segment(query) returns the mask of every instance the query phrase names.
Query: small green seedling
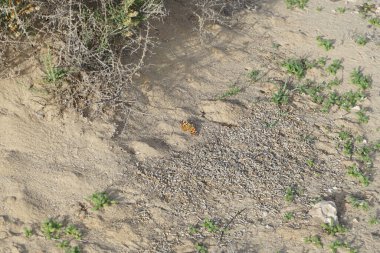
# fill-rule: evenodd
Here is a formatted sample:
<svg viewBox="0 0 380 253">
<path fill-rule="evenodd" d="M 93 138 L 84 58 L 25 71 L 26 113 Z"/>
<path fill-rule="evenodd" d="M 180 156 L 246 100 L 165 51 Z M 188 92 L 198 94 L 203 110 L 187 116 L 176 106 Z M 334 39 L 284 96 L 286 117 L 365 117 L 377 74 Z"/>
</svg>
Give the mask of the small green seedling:
<svg viewBox="0 0 380 253">
<path fill-rule="evenodd" d="M 189 234 L 192 235 L 196 234 L 200 232 L 198 228 L 198 227 L 192 225 L 190 226 L 189 227 Z"/>
<path fill-rule="evenodd" d="M 312 236 L 309 236 L 305 238 L 304 239 L 305 243 L 313 244 L 317 246 L 318 247 L 323 248 L 323 246 L 320 236 L 316 235 Z"/>
<path fill-rule="evenodd" d="M 236 86 L 232 86 L 231 88 L 220 96 L 219 97 L 220 100 L 224 100 L 225 99 L 236 95 L 241 92 L 241 88 Z"/>
<path fill-rule="evenodd" d="M 364 146 L 356 148 L 355 153 L 355 155 L 356 159 L 362 162 L 368 167 L 372 167 L 373 163 L 373 160 L 371 156 L 376 150 L 374 150 L 374 148 L 370 146 Z"/>
<path fill-rule="evenodd" d="M 78 228 L 71 224 L 69 225 L 65 228 L 65 234 L 72 237 L 77 240 L 81 240 L 82 238 L 82 234 Z"/>
<path fill-rule="evenodd" d="M 313 167 L 315 166 L 315 160 L 313 159 L 307 159 L 306 162 L 307 165 L 312 168 Z"/>
<path fill-rule="evenodd" d="M 370 218 L 369 223 L 371 225 L 375 225 L 380 224 L 380 219 L 378 217 L 374 216 Z"/>
<path fill-rule="evenodd" d="M 301 79 L 304 77 L 305 77 L 308 67 L 307 65 L 307 61 L 304 59 L 287 59 L 282 65 L 286 70 L 289 74 L 291 74 L 295 76 L 299 79 Z"/>
<path fill-rule="evenodd" d="M 356 44 L 363 46 L 367 44 L 369 40 L 368 39 L 367 37 L 363 35 L 358 35 L 360 36 L 357 36 L 355 40 Z"/>
<path fill-rule="evenodd" d="M 356 114 L 357 114 L 359 123 L 364 124 L 368 123 L 369 119 L 369 116 L 367 115 L 363 109 L 359 110 Z"/>
<path fill-rule="evenodd" d="M 293 8 L 297 7 L 301 9 L 304 9 L 306 6 L 309 0 L 285 0 L 285 2 L 286 4 L 289 9 L 293 9 Z"/>
<path fill-rule="evenodd" d="M 289 221 L 295 218 L 294 213 L 292 212 L 286 212 L 284 215 L 284 219 L 287 221 Z"/>
<path fill-rule="evenodd" d="M 344 109 L 349 112 L 351 109 L 357 105 L 357 103 L 365 98 L 365 94 L 361 91 L 349 91 L 345 93 L 344 93 L 341 95 L 337 104 L 339 107 Z"/>
<path fill-rule="evenodd" d="M 42 232 L 45 237 L 49 239 L 59 239 L 61 235 L 62 224 L 52 219 L 49 219 L 42 224 L 41 229 Z"/>
<path fill-rule="evenodd" d="M 63 240 L 65 241 L 60 242 L 57 246 L 65 251 L 65 253 L 80 253 L 80 250 L 78 246 L 71 246 L 69 242 L 67 240 Z"/>
<path fill-rule="evenodd" d="M 316 39 L 319 45 L 319 46 L 323 47 L 326 51 L 328 51 L 334 48 L 334 40 L 328 39 L 323 38 L 325 37 L 320 36 L 319 35 Z"/>
<path fill-rule="evenodd" d="M 324 7 L 320 6 L 319 6 L 315 9 L 320 12 L 324 9 Z"/>
<path fill-rule="evenodd" d="M 109 206 L 115 204 L 117 204 L 117 201 L 111 200 L 110 196 L 105 192 L 96 192 L 89 197 L 89 200 L 93 206 L 93 210 L 99 210 L 105 207 L 105 206 Z"/>
<path fill-rule="evenodd" d="M 372 79 L 371 76 L 367 75 L 364 75 L 361 69 L 359 68 L 357 68 L 353 70 L 350 76 L 351 78 L 351 82 L 355 85 L 357 85 L 360 89 L 365 90 L 370 87 L 371 87 L 372 83 Z"/>
<path fill-rule="evenodd" d="M 272 98 L 272 102 L 279 106 L 286 104 L 289 102 L 289 93 L 290 93 L 287 87 L 287 83 L 283 83 L 285 84 L 279 88 L 277 92 L 273 94 Z"/>
<path fill-rule="evenodd" d="M 45 78 L 44 78 L 46 82 L 50 83 L 54 83 L 61 79 L 66 75 L 68 71 L 62 68 L 57 67 L 53 65 L 53 62 L 52 57 L 49 51 L 44 60 L 45 74 L 46 74 Z"/>
<path fill-rule="evenodd" d="M 202 244 L 198 243 L 195 244 L 195 248 L 197 252 L 198 253 L 208 253 L 208 250 L 206 246 Z"/>
<path fill-rule="evenodd" d="M 346 8 L 344 7 L 338 7 L 336 10 L 337 13 L 344 14 L 346 12 Z"/>
<path fill-rule="evenodd" d="M 318 66 L 322 67 L 326 66 L 328 58 L 326 57 L 322 57 L 318 58 L 316 62 Z"/>
<path fill-rule="evenodd" d="M 354 196 L 350 195 L 348 198 L 348 203 L 349 203 L 354 207 L 358 209 L 361 209 L 366 211 L 369 210 L 369 204 L 366 200 L 360 199 Z"/>
<path fill-rule="evenodd" d="M 353 165 L 348 167 L 348 171 L 347 174 L 353 177 L 358 179 L 360 183 L 364 186 L 368 186 L 370 181 L 369 182 L 369 178 L 362 173 L 356 165 Z"/>
<path fill-rule="evenodd" d="M 342 79 L 339 79 L 335 77 L 335 78 L 327 83 L 327 88 L 331 89 L 336 86 L 338 86 L 343 83 Z"/>
<path fill-rule="evenodd" d="M 208 232 L 212 233 L 216 233 L 220 231 L 222 229 L 215 223 L 216 222 L 212 220 L 207 218 L 207 220 L 206 218 L 202 224 L 202 228 L 203 226 Z"/>
<path fill-rule="evenodd" d="M 285 199 L 287 202 L 291 202 L 294 201 L 295 197 L 297 194 L 297 190 L 293 187 L 288 187 L 286 190 L 285 195 Z"/>
<path fill-rule="evenodd" d="M 253 81 L 255 82 L 256 81 L 259 79 L 260 71 L 258 70 L 252 70 L 252 71 L 248 73 L 248 77 Z"/>
<path fill-rule="evenodd" d="M 24 233 L 25 237 L 30 238 L 33 234 L 33 230 L 30 228 L 25 227 L 24 229 Z"/>
<path fill-rule="evenodd" d="M 344 233 L 348 230 L 346 228 L 341 225 L 337 224 L 336 225 L 332 219 L 331 219 L 330 223 L 325 223 L 321 225 L 323 229 L 326 233 L 330 235 L 334 235 L 334 236 L 338 233 Z"/>
<path fill-rule="evenodd" d="M 380 18 L 378 17 L 372 17 L 374 18 L 370 18 L 368 22 L 372 25 L 378 27 L 380 27 Z"/>
<path fill-rule="evenodd" d="M 330 249 L 332 250 L 332 253 L 337 253 L 339 248 L 344 248 L 350 251 L 348 252 L 351 253 L 357 253 L 358 251 L 346 243 L 339 240 L 337 240 L 333 241 L 330 245 Z"/>
<path fill-rule="evenodd" d="M 343 68 L 342 64 L 342 60 L 334 59 L 332 64 L 328 66 L 326 70 L 328 70 L 326 71 L 333 75 L 336 75 L 338 70 Z"/>
</svg>

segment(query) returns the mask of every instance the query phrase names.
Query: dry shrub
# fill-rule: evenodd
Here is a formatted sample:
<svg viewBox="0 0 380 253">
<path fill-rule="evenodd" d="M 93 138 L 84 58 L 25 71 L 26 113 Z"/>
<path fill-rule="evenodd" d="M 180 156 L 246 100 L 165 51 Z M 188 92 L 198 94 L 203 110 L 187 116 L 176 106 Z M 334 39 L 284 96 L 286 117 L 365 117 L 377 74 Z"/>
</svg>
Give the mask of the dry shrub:
<svg viewBox="0 0 380 253">
<path fill-rule="evenodd" d="M 46 103 L 58 105 L 59 109 L 63 111 L 68 108 L 73 108 L 84 115 L 90 117 L 102 115 L 109 109 L 126 105 L 123 96 L 126 87 L 131 84 L 133 76 L 142 66 L 147 52 L 152 45 L 152 39 L 150 35 L 150 21 L 155 18 L 162 18 L 165 14 L 162 1 L 158 0 L 53 0 L 40 1 L 0 0 L 0 6 L 2 26 L 1 35 L 3 40 L 38 40 L 42 38 L 49 41 L 50 50 L 55 60 L 53 66 L 44 67 L 48 76 L 62 70 L 63 74 L 44 85 L 50 96 Z M 34 9 L 25 15 L 25 8 Z"/>
</svg>

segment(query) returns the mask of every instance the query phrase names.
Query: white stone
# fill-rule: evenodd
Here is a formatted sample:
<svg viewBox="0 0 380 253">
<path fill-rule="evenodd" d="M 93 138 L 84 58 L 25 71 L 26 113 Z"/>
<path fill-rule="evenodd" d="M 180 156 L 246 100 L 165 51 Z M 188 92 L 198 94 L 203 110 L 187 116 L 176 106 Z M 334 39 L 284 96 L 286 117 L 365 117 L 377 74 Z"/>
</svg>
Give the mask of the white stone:
<svg viewBox="0 0 380 253">
<path fill-rule="evenodd" d="M 333 220 L 334 224 L 338 224 L 339 223 L 337 213 L 337 209 L 335 203 L 332 201 L 321 201 L 314 205 L 312 209 L 308 212 L 313 218 L 317 218 L 324 222 L 325 223 L 329 223 Z"/>
</svg>

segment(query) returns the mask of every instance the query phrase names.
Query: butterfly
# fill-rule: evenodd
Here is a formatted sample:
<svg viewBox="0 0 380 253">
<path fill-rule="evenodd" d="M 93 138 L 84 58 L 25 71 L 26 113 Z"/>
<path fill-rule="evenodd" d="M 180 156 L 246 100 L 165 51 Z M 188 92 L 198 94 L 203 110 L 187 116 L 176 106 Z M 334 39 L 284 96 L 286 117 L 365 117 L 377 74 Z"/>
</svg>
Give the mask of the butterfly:
<svg viewBox="0 0 380 253">
<path fill-rule="evenodd" d="M 188 132 L 192 135 L 197 135 L 198 133 L 196 127 L 191 123 L 185 120 L 183 121 L 181 121 L 181 127 L 182 131 L 187 132 Z"/>
</svg>

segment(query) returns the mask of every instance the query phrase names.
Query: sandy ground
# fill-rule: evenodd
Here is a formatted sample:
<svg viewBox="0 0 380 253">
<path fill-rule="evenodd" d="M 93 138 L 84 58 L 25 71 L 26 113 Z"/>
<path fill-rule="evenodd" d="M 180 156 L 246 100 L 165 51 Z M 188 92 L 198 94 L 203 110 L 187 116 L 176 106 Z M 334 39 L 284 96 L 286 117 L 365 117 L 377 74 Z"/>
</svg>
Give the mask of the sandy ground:
<svg viewBox="0 0 380 253">
<path fill-rule="evenodd" d="M 42 68 L 33 57 L 21 63 L 0 82 L 0 252 L 63 252 L 57 248 L 57 241 L 45 239 L 40 231 L 40 224 L 49 218 L 77 225 L 83 233 L 83 240 L 71 242 L 80 245 L 82 252 L 196 252 L 195 243 L 202 243 L 211 252 L 331 252 L 328 245 L 336 239 L 345 241 L 361 252 L 380 252 L 380 225 L 369 225 L 370 217 L 379 216 L 379 160 L 375 159 L 371 185 L 365 187 L 346 175 L 345 166 L 351 163 L 337 148 L 337 134 L 343 126 L 372 143 L 380 138 L 380 33 L 358 14 L 355 7 L 362 1 L 311 1 L 305 10 L 289 10 L 282 1 L 258 1 L 257 8 L 238 14 L 231 28 L 215 25 L 210 26 L 202 40 L 194 29 L 195 17 L 187 9 L 186 1 L 171 1 L 167 7 L 171 14 L 164 22 L 155 24 L 159 42 L 136 81 L 136 85 L 128 91 L 133 103 L 130 109 L 119 113 L 113 123 L 90 121 L 70 112 L 62 116 L 55 116 L 54 108 L 42 110 L 38 102 L 44 96 L 29 87 L 42 81 Z M 269 100 L 276 88 L 272 81 L 289 78 L 279 65 L 290 57 L 343 59 L 344 69 L 337 73 L 343 80 L 341 90 L 354 89 L 348 78 L 354 68 L 361 66 L 374 80 L 368 96 L 360 105 L 370 109 L 368 124 L 358 125 L 355 114 L 335 109 L 329 114 L 324 114 L 305 96 L 295 95 L 289 106 L 280 109 Z M 335 237 L 323 233 L 320 220 L 312 219 L 308 213 L 318 198 L 337 202 L 339 221 L 350 230 Z M 107 191 L 119 203 L 94 212 L 86 198 L 96 191 Z M 189 227 L 203 222 L 207 218 L 214 219 L 225 232 L 210 233 L 203 229 L 190 236 Z M 368 211 L 356 210 L 344 201 L 349 194 L 357 194 L 366 198 L 371 205 Z M 316 38 L 319 34 L 335 40 L 335 48 L 327 52 L 317 45 Z M 180 129 L 181 120 L 189 120 L 196 126 L 198 134 L 194 136 Z M 294 202 L 288 203 L 283 199 L 287 187 L 296 187 L 299 191 Z M 324 248 L 304 243 L 304 237 L 320 234 Z M 367 34 L 372 40 L 364 47 L 355 44 L 354 39 L 357 34 Z M 217 99 L 232 86 L 241 87 L 241 92 L 224 100 Z M 330 78 L 316 70 L 310 70 L 306 78 L 322 81 Z M 260 81 L 252 82 L 246 74 L 254 69 L 260 70 Z M 32 228 L 35 234 L 27 239 L 22 230 L 26 227 Z M 295 219 L 288 221 L 284 220 L 285 212 L 294 212 Z M 315 167 L 306 166 L 307 159 L 315 159 Z M 342 14 L 333 11 L 344 6 L 348 9 Z M 317 11 L 317 6 L 323 6 L 323 11 Z"/>
</svg>

